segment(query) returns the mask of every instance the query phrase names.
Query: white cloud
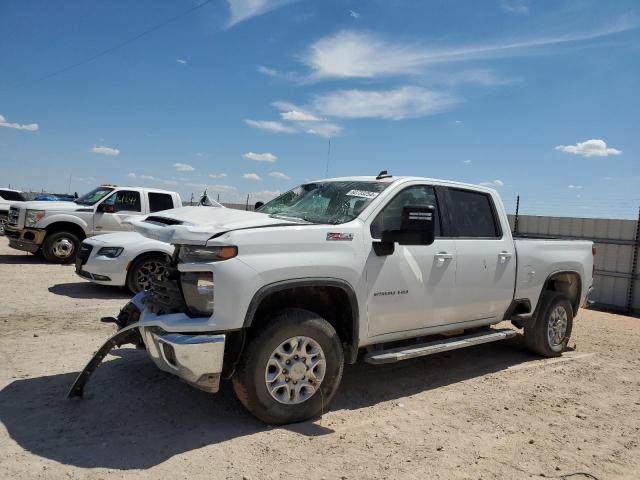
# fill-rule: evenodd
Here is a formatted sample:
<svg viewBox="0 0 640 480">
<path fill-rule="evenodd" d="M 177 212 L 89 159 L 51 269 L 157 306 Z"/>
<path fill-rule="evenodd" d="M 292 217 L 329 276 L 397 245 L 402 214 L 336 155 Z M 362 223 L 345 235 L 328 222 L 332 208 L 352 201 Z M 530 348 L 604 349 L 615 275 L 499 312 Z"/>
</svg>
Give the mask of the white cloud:
<svg viewBox="0 0 640 480">
<path fill-rule="evenodd" d="M 315 123 L 312 127 L 305 130 L 305 133 L 324 137 L 329 138 L 337 136 L 341 134 L 343 129 L 342 127 L 336 124 L 328 122 L 321 122 L 319 123 Z"/>
<path fill-rule="evenodd" d="M 505 11 L 512 13 L 518 14 L 525 15 L 529 13 L 529 8 L 525 0 L 502 0 L 500 4 L 501 8 Z"/>
<path fill-rule="evenodd" d="M 470 164 L 473 162 L 470 160 L 464 160 L 463 163 L 466 164 Z"/>
<path fill-rule="evenodd" d="M 195 169 L 194 167 L 188 164 L 182 163 L 176 163 L 172 166 L 179 172 L 185 172 L 194 171 Z"/>
<path fill-rule="evenodd" d="M 140 175 L 140 177 L 139 178 L 143 180 L 154 180 L 154 177 L 150 175 Z"/>
<path fill-rule="evenodd" d="M 349 14 L 352 18 L 356 19 L 360 18 L 360 13 L 357 12 L 353 10 L 349 10 Z"/>
<path fill-rule="evenodd" d="M 455 125 L 460 126 L 464 125 L 462 124 L 464 123 L 460 120 L 455 120 Z"/>
<path fill-rule="evenodd" d="M 371 78 L 385 76 L 395 76 L 422 73 L 427 66 L 445 63 L 494 58 L 504 56 L 521 56 L 531 49 L 584 41 L 628 30 L 636 27 L 632 20 L 620 22 L 613 26 L 587 32 L 571 33 L 526 39 L 508 40 L 494 43 L 459 45 L 444 47 L 430 47 L 416 43 L 406 43 L 392 42 L 373 34 L 347 30 L 338 32 L 314 42 L 301 57 L 302 62 L 311 70 L 310 79 L 337 78 Z"/>
<path fill-rule="evenodd" d="M 110 156 L 116 156 L 120 154 L 120 149 L 104 146 L 96 146 L 98 147 L 93 147 L 91 150 L 92 153 L 100 154 Z"/>
<path fill-rule="evenodd" d="M 137 178 L 137 175 L 133 172 L 129 172 L 127 175 L 128 178 L 133 178 L 133 179 Z"/>
<path fill-rule="evenodd" d="M 580 142 L 574 145 L 558 145 L 553 149 L 568 153 L 579 155 L 586 157 L 591 157 L 595 156 L 600 157 L 606 157 L 612 155 L 619 155 L 623 153 L 622 151 L 611 147 L 608 147 L 605 141 L 601 139 L 592 139 Z"/>
<path fill-rule="evenodd" d="M 221 185 L 217 184 L 219 185 L 210 185 L 209 188 L 210 190 L 218 192 L 233 192 L 237 190 L 238 189 L 234 186 L 228 185 Z"/>
<path fill-rule="evenodd" d="M 187 64 L 188 62 L 187 60 L 183 59 L 176 59 L 176 62 L 180 64 Z"/>
<path fill-rule="evenodd" d="M 244 122 L 251 126 L 274 133 L 293 133 L 296 131 L 293 127 L 286 126 L 279 122 L 275 121 L 267 121 L 247 119 Z"/>
<path fill-rule="evenodd" d="M 230 18 L 228 24 L 229 27 L 253 17 L 258 16 L 298 0 L 227 0 L 230 11 Z"/>
<path fill-rule="evenodd" d="M 498 179 L 495 179 L 497 180 L 486 182 L 480 182 L 479 185 L 488 187 L 495 188 L 504 186 L 504 182 Z"/>
<path fill-rule="evenodd" d="M 315 110 L 326 115 L 345 118 L 378 118 L 398 120 L 406 118 L 426 116 L 446 110 L 456 104 L 457 100 L 449 94 L 425 89 L 420 87 L 405 86 L 394 90 L 379 91 L 351 90 L 334 91 L 328 94 L 314 97 L 313 104 Z"/>
<path fill-rule="evenodd" d="M 246 173 L 242 175 L 242 178 L 249 180 L 253 180 L 258 181 L 262 180 L 262 179 L 258 174 L 254 173 Z"/>
<path fill-rule="evenodd" d="M 580 185 L 568 185 L 568 188 L 571 189 L 581 189 L 584 187 Z"/>
<path fill-rule="evenodd" d="M 32 131 L 36 131 L 39 129 L 39 125 L 37 123 L 25 124 L 11 123 L 6 121 L 6 118 L 0 114 L 0 127 L 10 128 L 14 129 Z"/>
<path fill-rule="evenodd" d="M 279 113 L 284 120 L 302 122 L 308 122 L 321 121 L 321 119 L 307 112 L 302 111 L 298 110 L 290 110 Z"/>
<path fill-rule="evenodd" d="M 268 152 L 262 153 L 248 152 L 242 155 L 246 159 L 256 161 L 263 161 L 272 163 L 276 161 L 278 157 L 273 154 Z"/>
<path fill-rule="evenodd" d="M 220 174 L 209 174 L 208 176 L 213 179 L 218 179 L 227 177 L 227 174 L 223 173 L 218 173 Z"/>
<path fill-rule="evenodd" d="M 290 180 L 290 177 L 284 173 L 282 172 L 275 171 L 270 173 L 269 172 L 269 176 L 280 179 L 285 180 Z"/>
</svg>

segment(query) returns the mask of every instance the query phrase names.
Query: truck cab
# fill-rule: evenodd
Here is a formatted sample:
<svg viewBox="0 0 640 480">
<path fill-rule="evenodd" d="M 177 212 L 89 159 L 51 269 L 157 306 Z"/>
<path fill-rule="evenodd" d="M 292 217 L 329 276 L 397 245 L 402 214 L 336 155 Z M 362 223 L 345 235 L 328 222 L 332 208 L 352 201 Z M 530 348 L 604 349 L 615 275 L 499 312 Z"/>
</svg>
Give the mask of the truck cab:
<svg viewBox="0 0 640 480">
<path fill-rule="evenodd" d="M 74 260 L 81 241 L 93 235 L 131 230 L 132 227 L 124 222 L 127 217 L 144 215 L 182 206 L 180 197 L 176 192 L 140 187 L 121 187 L 106 184 L 98 187 L 72 202 L 32 201 L 10 207 L 6 229 L 6 235 L 12 248 L 33 253 L 41 252 L 48 261 L 58 263 L 67 263 Z"/>
</svg>

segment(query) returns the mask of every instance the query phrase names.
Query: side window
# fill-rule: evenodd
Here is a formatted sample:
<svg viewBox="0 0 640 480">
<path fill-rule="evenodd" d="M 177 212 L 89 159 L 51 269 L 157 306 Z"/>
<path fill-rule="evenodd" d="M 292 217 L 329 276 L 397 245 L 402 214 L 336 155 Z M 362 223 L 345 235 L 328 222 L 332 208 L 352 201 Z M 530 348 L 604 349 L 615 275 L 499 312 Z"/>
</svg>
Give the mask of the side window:
<svg viewBox="0 0 640 480">
<path fill-rule="evenodd" d="M 121 190 L 111 195 L 108 199 L 104 201 L 104 205 L 110 205 L 114 207 L 113 214 L 121 211 L 134 212 L 141 212 L 141 201 L 139 192 L 133 191 Z"/>
<path fill-rule="evenodd" d="M 171 209 L 174 208 L 173 201 L 171 195 L 162 193 L 150 192 L 148 193 L 150 213 Z"/>
<path fill-rule="evenodd" d="M 489 195 L 483 193 L 467 190 L 449 188 L 449 192 L 452 226 L 455 236 L 462 237 L 477 237 L 492 238 L 501 236 L 499 228 L 495 216 L 492 201 Z"/>
<path fill-rule="evenodd" d="M 434 228 L 436 237 L 440 236 L 440 218 L 435 190 L 432 186 L 422 185 L 416 185 L 404 189 L 394 197 L 390 201 L 376 217 L 372 223 L 370 229 L 373 238 L 381 238 L 382 231 L 389 230 L 400 230 L 403 207 L 407 205 L 433 205 L 435 208 Z"/>
</svg>

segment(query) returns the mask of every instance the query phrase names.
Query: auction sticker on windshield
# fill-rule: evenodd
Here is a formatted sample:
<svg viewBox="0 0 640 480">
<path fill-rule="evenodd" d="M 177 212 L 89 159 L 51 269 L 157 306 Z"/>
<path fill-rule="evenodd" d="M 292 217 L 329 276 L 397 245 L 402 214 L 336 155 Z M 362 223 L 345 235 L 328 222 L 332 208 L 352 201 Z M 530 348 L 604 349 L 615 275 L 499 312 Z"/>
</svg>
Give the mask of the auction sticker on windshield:
<svg viewBox="0 0 640 480">
<path fill-rule="evenodd" d="M 372 199 L 376 197 L 379 193 L 379 192 L 352 189 L 345 195 L 349 196 L 353 196 Z"/>
</svg>

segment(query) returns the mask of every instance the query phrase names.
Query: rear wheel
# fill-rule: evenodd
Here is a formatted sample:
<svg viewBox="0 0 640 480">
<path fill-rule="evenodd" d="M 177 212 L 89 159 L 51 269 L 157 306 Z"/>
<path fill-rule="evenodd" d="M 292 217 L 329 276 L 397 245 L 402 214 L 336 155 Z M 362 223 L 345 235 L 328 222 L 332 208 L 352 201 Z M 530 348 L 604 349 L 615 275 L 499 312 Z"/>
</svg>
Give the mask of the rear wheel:
<svg viewBox="0 0 640 480">
<path fill-rule="evenodd" d="M 167 269 L 169 261 L 165 255 L 159 254 L 154 254 L 150 255 L 146 255 L 135 260 L 129 270 L 126 283 L 129 290 L 135 294 L 141 291 L 149 289 L 153 277 L 161 277 L 167 275 Z"/>
<path fill-rule="evenodd" d="M 333 326 L 316 314 L 302 309 L 289 309 L 274 315 L 265 329 L 248 341 L 233 378 L 234 390 L 241 403 L 256 417 L 268 424 L 283 424 L 303 421 L 321 414 L 328 406 L 338 388 L 342 375 L 344 360 L 341 342 Z"/>
<path fill-rule="evenodd" d="M 63 231 L 59 231 L 48 234 L 45 239 L 42 246 L 42 253 L 47 261 L 55 263 L 68 263 L 74 261 L 80 242 L 77 236 L 69 232 Z"/>
<path fill-rule="evenodd" d="M 559 292 L 549 291 L 543 294 L 535 322 L 532 326 L 525 325 L 524 336 L 526 346 L 532 351 L 546 357 L 559 357 L 566 347 L 571 335 L 573 323 L 573 308 L 568 298 Z"/>
</svg>

